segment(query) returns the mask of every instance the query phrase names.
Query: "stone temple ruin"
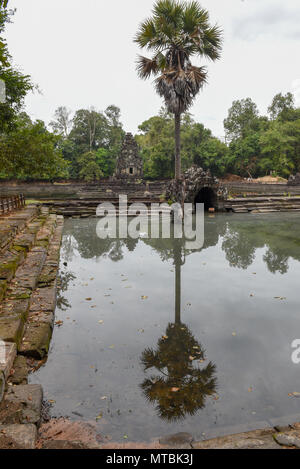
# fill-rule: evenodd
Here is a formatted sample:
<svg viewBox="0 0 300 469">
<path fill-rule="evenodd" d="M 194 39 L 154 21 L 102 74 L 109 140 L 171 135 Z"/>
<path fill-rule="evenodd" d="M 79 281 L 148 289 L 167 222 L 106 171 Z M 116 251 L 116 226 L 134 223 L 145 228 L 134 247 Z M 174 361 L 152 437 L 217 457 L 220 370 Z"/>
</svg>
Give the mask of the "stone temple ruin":
<svg viewBox="0 0 300 469">
<path fill-rule="evenodd" d="M 127 132 L 122 146 L 120 155 L 117 161 L 114 177 L 118 179 L 143 179 L 143 162 L 139 152 L 138 146 L 132 134 Z"/>
<path fill-rule="evenodd" d="M 194 204 L 199 203 L 203 203 L 206 211 L 212 208 L 219 210 L 223 210 L 224 201 L 227 197 L 227 189 L 220 184 L 218 179 L 211 174 L 210 171 L 206 171 L 196 165 L 194 165 L 186 171 L 180 180 L 173 180 L 168 184 L 165 195 L 166 200 L 174 202 L 175 201 L 181 203 L 190 203 Z"/>
<path fill-rule="evenodd" d="M 300 185 L 300 173 L 298 172 L 295 176 L 293 175 L 290 176 L 288 181 L 288 185 L 293 186 L 295 186 Z"/>
</svg>

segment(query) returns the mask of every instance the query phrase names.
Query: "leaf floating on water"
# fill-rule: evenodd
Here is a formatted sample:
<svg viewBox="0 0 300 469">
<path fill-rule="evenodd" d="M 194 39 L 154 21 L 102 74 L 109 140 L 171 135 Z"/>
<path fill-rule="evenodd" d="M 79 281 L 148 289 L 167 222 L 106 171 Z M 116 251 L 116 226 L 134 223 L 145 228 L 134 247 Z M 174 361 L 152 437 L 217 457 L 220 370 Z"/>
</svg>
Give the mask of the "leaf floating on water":
<svg viewBox="0 0 300 469">
<path fill-rule="evenodd" d="M 163 340 L 167 340 L 168 338 L 169 337 L 165 335 L 163 336 L 162 337 Z"/>
<path fill-rule="evenodd" d="M 107 396 L 103 396 L 99 399 L 104 400 L 108 399 L 107 398 Z"/>
<path fill-rule="evenodd" d="M 251 292 L 250 297 L 254 297 L 254 293 L 253 295 Z"/>
<path fill-rule="evenodd" d="M 279 297 L 274 297 L 274 299 L 284 300 L 288 299 L 285 297 L 281 297 L 277 296 Z"/>
<path fill-rule="evenodd" d="M 47 401 L 51 404 L 55 404 L 57 402 L 54 400 L 50 399 Z"/>
<path fill-rule="evenodd" d="M 99 320 L 98 322 L 99 324 L 103 324 L 105 322 L 103 320 Z"/>
<path fill-rule="evenodd" d="M 123 436 L 124 439 L 128 439 L 128 436 L 126 435 Z"/>
<path fill-rule="evenodd" d="M 288 395 L 289 397 L 293 397 L 300 398 L 300 392 L 292 392 L 294 393 L 289 393 Z"/>
<path fill-rule="evenodd" d="M 59 320 L 55 322 L 55 325 L 59 327 L 61 327 L 63 325 L 63 321 Z"/>
<path fill-rule="evenodd" d="M 96 416 L 96 421 L 102 419 L 103 415 L 101 411 L 97 417 Z"/>
<path fill-rule="evenodd" d="M 142 301 L 143 300 L 147 300 L 148 298 L 148 296 L 141 296 Z"/>
<path fill-rule="evenodd" d="M 86 301 L 92 301 L 92 298 L 86 298 Z"/>
<path fill-rule="evenodd" d="M 138 332 L 143 333 L 145 332 L 144 329 L 139 329 Z"/>
<path fill-rule="evenodd" d="M 235 336 L 237 335 L 236 332 L 232 332 L 232 336 L 236 337 Z"/>
<path fill-rule="evenodd" d="M 172 389 L 171 387 L 171 392 L 177 392 L 181 389 L 179 388 L 173 387 Z"/>
<path fill-rule="evenodd" d="M 249 393 L 253 391 L 253 388 L 251 387 L 249 387 L 248 390 Z"/>
<path fill-rule="evenodd" d="M 219 396 L 218 395 L 214 395 L 216 396 L 213 396 L 213 400 L 218 401 L 219 400 Z"/>
<path fill-rule="evenodd" d="M 114 349 L 115 347 L 114 343 L 113 345 L 109 346 L 109 349 Z"/>
</svg>

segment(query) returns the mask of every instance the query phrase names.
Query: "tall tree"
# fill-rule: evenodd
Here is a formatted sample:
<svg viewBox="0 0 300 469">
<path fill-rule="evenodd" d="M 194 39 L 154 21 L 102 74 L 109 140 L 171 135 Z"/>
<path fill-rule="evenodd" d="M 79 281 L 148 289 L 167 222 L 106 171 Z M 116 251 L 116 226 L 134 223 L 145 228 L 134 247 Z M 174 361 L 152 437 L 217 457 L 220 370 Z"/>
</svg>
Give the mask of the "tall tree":
<svg viewBox="0 0 300 469">
<path fill-rule="evenodd" d="M 56 109 L 54 116 L 54 120 L 50 122 L 50 126 L 53 130 L 56 134 L 57 133 L 65 138 L 68 138 L 70 133 L 71 127 L 72 125 L 71 112 L 68 108 L 64 106 L 60 106 L 60 107 Z"/>
<path fill-rule="evenodd" d="M 291 111 L 295 111 L 295 99 L 292 93 L 289 92 L 284 95 L 281 93 L 276 94 L 272 101 L 272 102 L 268 109 L 268 113 L 270 114 L 272 120 L 277 120 L 275 119 L 280 118 L 283 120 L 289 120 L 288 117 Z"/>
<path fill-rule="evenodd" d="M 231 107 L 228 112 L 228 117 L 224 121 L 224 126 L 226 134 L 227 139 L 230 141 L 240 138 L 245 138 L 251 130 L 257 130 L 258 123 L 259 117 L 259 112 L 256 104 L 249 98 L 238 100 L 234 101 Z"/>
<path fill-rule="evenodd" d="M 155 85 L 157 93 L 164 98 L 168 110 L 175 115 L 175 178 L 179 179 L 181 175 L 181 164 L 180 151 L 181 147 L 180 134 L 181 115 L 189 109 L 198 93 L 207 80 L 207 72 L 206 67 L 199 67 L 192 65 L 191 58 L 195 55 L 215 61 L 220 58 L 221 44 L 221 30 L 217 25 L 211 26 L 209 22 L 209 12 L 201 7 L 197 1 L 185 2 L 174 0 L 158 0 L 155 4 L 153 11 L 153 16 L 142 23 L 134 41 L 142 48 L 146 48 L 155 54 L 149 59 L 140 55 L 137 67 L 140 78 L 147 79 L 152 75 L 156 76 Z"/>
</svg>

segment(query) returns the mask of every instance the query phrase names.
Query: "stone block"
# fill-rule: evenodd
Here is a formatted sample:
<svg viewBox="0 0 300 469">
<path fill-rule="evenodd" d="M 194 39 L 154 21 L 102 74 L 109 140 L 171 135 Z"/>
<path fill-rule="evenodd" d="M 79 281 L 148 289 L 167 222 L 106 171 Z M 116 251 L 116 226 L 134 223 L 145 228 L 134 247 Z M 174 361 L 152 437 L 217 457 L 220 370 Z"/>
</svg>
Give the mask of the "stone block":
<svg viewBox="0 0 300 469">
<path fill-rule="evenodd" d="M 31 424 L 27 424 L 21 425 L 15 424 L 13 425 L 0 425 L 0 435 L 5 436 L 13 440 L 20 449 L 35 449 L 37 438 L 37 430 L 35 425 Z"/>
</svg>

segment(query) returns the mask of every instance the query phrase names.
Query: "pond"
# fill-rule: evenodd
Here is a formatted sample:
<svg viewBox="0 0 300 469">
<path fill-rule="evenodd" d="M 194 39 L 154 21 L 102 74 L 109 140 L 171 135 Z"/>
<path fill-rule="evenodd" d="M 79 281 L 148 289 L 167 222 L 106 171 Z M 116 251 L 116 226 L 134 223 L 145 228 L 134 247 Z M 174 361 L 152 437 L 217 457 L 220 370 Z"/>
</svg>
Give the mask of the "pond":
<svg viewBox="0 0 300 469">
<path fill-rule="evenodd" d="M 205 215 L 205 246 L 199 251 L 186 251 L 184 240 L 146 239 L 143 235 L 137 240 L 100 240 L 96 233 L 97 219 L 66 219 L 64 229 L 60 268 L 61 286 L 55 320 L 61 322 L 55 328 L 48 361 L 38 372 L 31 376 L 31 382 L 43 384 L 46 399 L 53 400 L 52 416 L 67 416 L 72 419 L 97 422 L 100 433 L 114 440 L 144 441 L 167 434 L 187 431 L 200 439 L 300 420 L 300 379 L 300 366 L 292 362 L 292 342 L 300 336 L 300 218 L 298 214 L 283 213 L 279 214 L 227 214 Z"/>
</svg>

